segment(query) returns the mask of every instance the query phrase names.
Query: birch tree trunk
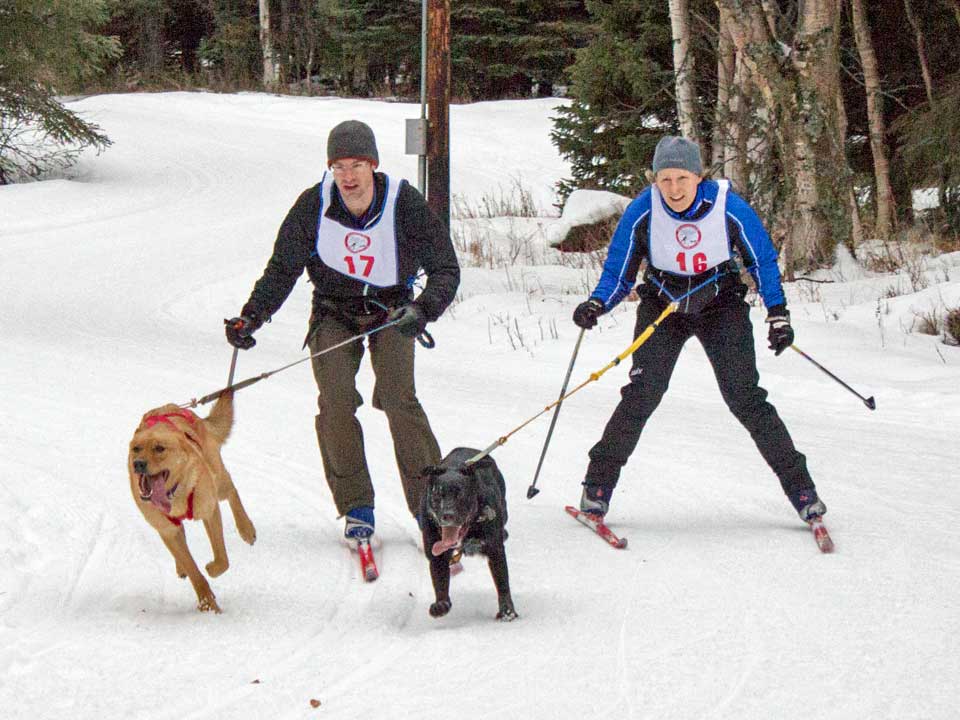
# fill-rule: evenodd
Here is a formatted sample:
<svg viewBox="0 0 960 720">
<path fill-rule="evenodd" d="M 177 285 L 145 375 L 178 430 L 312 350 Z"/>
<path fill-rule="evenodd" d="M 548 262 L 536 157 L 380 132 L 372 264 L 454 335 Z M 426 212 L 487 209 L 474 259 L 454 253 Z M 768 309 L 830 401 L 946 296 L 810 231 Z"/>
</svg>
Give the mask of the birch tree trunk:
<svg viewBox="0 0 960 720">
<path fill-rule="evenodd" d="M 850 234 L 851 246 L 854 250 L 864 242 L 864 233 L 854 184 L 849 181 L 846 185 L 847 191 L 847 203 L 850 209 Z M 843 100 L 843 95 L 839 83 L 836 85 L 836 102 L 838 122 L 838 131 L 836 137 L 842 140 L 847 137 L 848 125 L 848 119 Z M 852 181 L 852 171 L 848 174 Z M 846 152 L 840 150 L 844 157 Z M 836 30 L 839 34 L 839 26 Z"/>
<path fill-rule="evenodd" d="M 731 14 L 730 30 L 735 44 L 764 102 L 775 142 L 784 197 L 780 204 L 772 234 L 784 237 L 780 249 L 788 278 L 792 276 L 795 269 L 809 267 L 832 257 L 833 244 L 849 240 L 852 221 L 850 173 L 844 150 L 844 140 L 836 100 L 839 90 L 839 70 L 837 32 L 840 0 L 805 0 L 795 21 L 783 15 L 779 20 L 786 34 L 782 40 L 773 37 L 771 27 L 777 26 L 766 11 L 773 6 L 765 0 L 718 0 L 720 6 Z M 793 23 L 791 37 L 787 36 L 787 20 Z"/>
<path fill-rule="evenodd" d="M 700 143 L 695 107 L 695 92 L 693 83 L 694 71 L 694 57 L 690 50 L 690 38 L 688 4 L 686 0 L 668 0 L 673 42 L 673 56 L 677 105 L 678 114 L 682 135 L 695 142 Z"/>
<path fill-rule="evenodd" d="M 914 32 L 921 69 L 923 79 L 928 100 L 932 106 L 934 102 L 932 78 L 929 67 L 924 37 L 916 17 L 914 13 L 911 0 L 903 0 L 907 18 Z"/>
<path fill-rule="evenodd" d="M 721 6 L 719 20 L 718 57 L 718 87 L 712 141 L 714 167 L 719 167 L 722 176 L 730 180 L 740 192 L 746 190 L 746 134 L 742 121 L 743 97 L 748 91 L 748 82 L 744 65 L 729 30 L 730 13 Z"/>
<path fill-rule="evenodd" d="M 279 73 L 273 50 L 271 33 L 269 0 L 259 0 L 260 41 L 263 57 L 263 70 L 262 83 L 267 88 L 274 88 L 279 82 Z"/>
<path fill-rule="evenodd" d="M 805 258 L 809 261 L 820 256 L 824 244 L 845 239 L 837 236 L 841 218 L 845 223 L 844 233 L 848 235 L 851 222 L 849 198 L 851 174 L 846 160 L 840 118 L 834 103 L 839 93 L 839 66 L 837 32 L 840 5 L 838 0 L 807 0 L 801 7 L 792 60 L 798 76 L 798 107 L 801 124 L 795 143 L 798 196 L 798 212 L 804 220 L 792 235 L 794 246 L 794 259 Z"/>
<path fill-rule="evenodd" d="M 725 26 L 729 20 L 727 12 L 721 7 L 718 32 L 717 69 L 717 97 L 714 118 L 712 143 L 712 166 L 721 168 L 723 175 L 729 177 L 727 163 L 732 143 L 731 132 L 736 123 L 731 122 L 732 116 L 731 107 L 736 90 L 733 84 L 736 70 L 736 48 Z"/>
<path fill-rule="evenodd" d="M 882 240 L 889 240 L 895 224 L 895 204 L 890 177 L 889 162 L 886 145 L 886 130 L 883 115 L 883 103 L 877 62 L 863 0 L 850 0 L 854 33 L 864 75 L 871 149 L 874 167 L 876 208 L 875 227 L 875 235 Z"/>
</svg>

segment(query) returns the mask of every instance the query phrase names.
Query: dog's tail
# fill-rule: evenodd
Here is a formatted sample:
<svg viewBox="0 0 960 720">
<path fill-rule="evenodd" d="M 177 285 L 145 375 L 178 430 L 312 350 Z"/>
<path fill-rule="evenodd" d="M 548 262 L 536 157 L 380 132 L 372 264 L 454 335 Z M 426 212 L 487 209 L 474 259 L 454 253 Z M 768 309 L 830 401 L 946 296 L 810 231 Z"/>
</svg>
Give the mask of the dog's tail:
<svg viewBox="0 0 960 720">
<path fill-rule="evenodd" d="M 222 393 L 218 398 L 205 422 L 209 431 L 220 443 L 224 443 L 228 439 L 233 423 L 234 418 L 233 405 L 233 390 Z"/>
</svg>

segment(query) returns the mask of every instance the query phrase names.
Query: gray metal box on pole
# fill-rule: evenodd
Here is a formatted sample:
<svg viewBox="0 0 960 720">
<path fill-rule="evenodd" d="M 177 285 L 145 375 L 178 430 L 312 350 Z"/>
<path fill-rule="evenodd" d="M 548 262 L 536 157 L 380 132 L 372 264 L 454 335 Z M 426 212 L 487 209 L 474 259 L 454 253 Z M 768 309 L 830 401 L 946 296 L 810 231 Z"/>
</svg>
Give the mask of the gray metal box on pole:
<svg viewBox="0 0 960 720">
<path fill-rule="evenodd" d="M 406 137 L 405 155 L 418 155 L 425 156 L 427 153 L 427 131 L 428 121 L 424 118 L 405 119 Z"/>
</svg>

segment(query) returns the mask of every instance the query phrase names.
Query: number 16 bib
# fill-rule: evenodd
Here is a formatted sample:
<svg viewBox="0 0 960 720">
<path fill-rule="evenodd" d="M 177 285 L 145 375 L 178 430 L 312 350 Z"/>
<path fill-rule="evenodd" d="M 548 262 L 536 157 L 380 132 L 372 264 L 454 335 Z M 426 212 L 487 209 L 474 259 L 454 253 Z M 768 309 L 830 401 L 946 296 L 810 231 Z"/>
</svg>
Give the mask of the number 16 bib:
<svg viewBox="0 0 960 720">
<path fill-rule="evenodd" d="M 675 218 L 664 209 L 661 194 L 656 186 L 652 186 L 649 258 L 654 267 L 674 274 L 688 276 L 702 273 L 730 259 L 730 250 L 726 222 L 726 198 L 729 181 L 720 179 L 717 183 L 719 187 L 715 203 L 705 216 L 695 221 Z"/>
<path fill-rule="evenodd" d="M 317 253 L 322 262 L 333 270 L 367 284 L 379 287 L 390 287 L 398 284 L 398 263 L 395 221 L 397 199 L 400 183 L 389 176 L 386 177 L 386 197 L 381 214 L 369 225 L 361 229 L 350 228 L 325 215 L 325 210 L 331 206 L 333 180 L 331 174 L 325 172 L 321 181 L 320 192 L 321 203 L 318 218 L 317 241 Z"/>
</svg>

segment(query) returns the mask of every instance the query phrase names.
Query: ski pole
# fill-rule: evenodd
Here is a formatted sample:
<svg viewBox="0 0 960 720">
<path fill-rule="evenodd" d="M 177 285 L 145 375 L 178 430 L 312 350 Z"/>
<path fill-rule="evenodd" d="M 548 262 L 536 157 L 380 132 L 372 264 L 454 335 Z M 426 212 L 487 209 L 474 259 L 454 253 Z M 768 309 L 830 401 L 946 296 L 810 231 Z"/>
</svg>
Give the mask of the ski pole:
<svg viewBox="0 0 960 720">
<path fill-rule="evenodd" d="M 227 387 L 232 386 L 235 372 L 239 349 L 238 347 L 235 347 L 233 351 L 229 372 L 228 377 Z"/>
<path fill-rule="evenodd" d="M 585 329 L 581 327 L 573 352 L 560 393 L 560 399 L 557 403 L 548 431 L 546 438 L 538 463 L 533 481 L 527 491 L 527 498 L 531 499 L 540 492 L 536 487 L 537 480 L 543 464 L 545 457 L 562 404 L 562 400 L 565 394 L 585 331 Z"/>
<path fill-rule="evenodd" d="M 869 410 L 876 410 L 876 404 L 873 396 L 866 398 L 864 397 L 842 380 L 824 367 L 795 345 L 791 345 L 790 347 L 827 375 L 860 399 Z"/>
<path fill-rule="evenodd" d="M 237 391 L 292 367 L 349 344 L 355 341 L 374 334 L 398 323 L 399 319 L 385 323 L 370 330 L 358 334 L 303 358 L 278 368 L 227 386 L 197 399 L 195 398 L 178 406 L 182 408 L 193 408 L 216 399 L 223 393 L 229 390 Z"/>
<path fill-rule="evenodd" d="M 609 370 L 631 355 L 647 340 L 665 319 L 679 308 L 679 301 L 682 297 L 667 305 L 660 315 L 637 337 L 631 345 L 600 370 L 590 374 L 589 378 L 560 398 L 497 440 L 480 452 L 466 461 L 463 465 L 468 466 L 481 460 L 498 447 L 504 445 L 512 435 L 525 427 L 545 413 L 557 406 L 590 383 L 596 381 Z"/>
</svg>

